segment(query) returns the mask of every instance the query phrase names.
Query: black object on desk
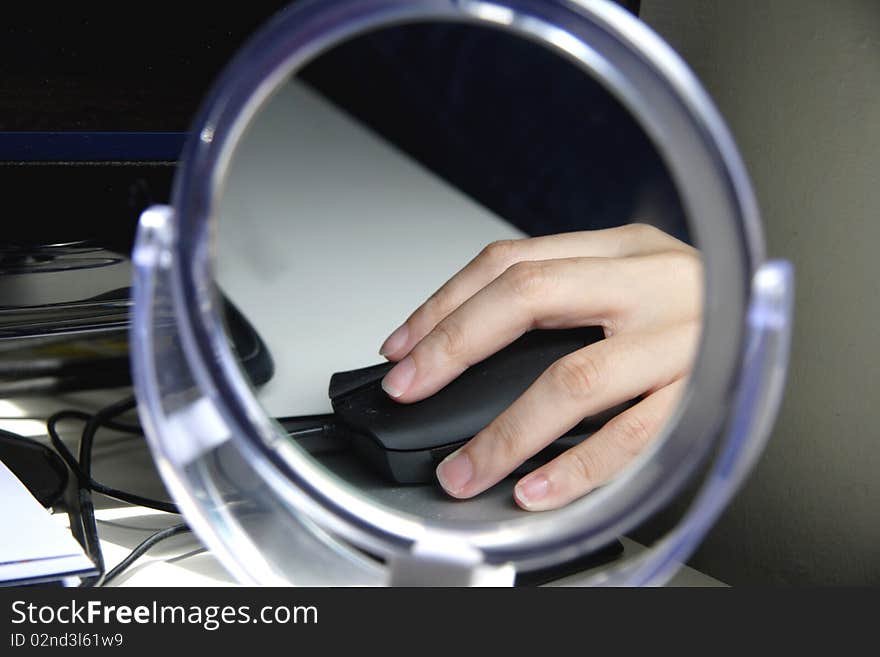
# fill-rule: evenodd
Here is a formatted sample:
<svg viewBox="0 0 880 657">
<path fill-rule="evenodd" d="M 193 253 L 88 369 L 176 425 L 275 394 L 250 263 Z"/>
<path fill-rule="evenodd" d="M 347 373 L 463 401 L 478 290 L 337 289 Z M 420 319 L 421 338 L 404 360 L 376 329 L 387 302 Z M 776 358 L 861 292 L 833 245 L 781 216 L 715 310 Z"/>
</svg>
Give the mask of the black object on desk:
<svg viewBox="0 0 880 657">
<path fill-rule="evenodd" d="M 434 482 L 434 471 L 439 462 L 484 428 L 524 392 L 554 361 L 585 346 L 603 339 L 605 334 L 598 326 L 574 329 L 532 331 L 478 364 L 472 366 L 445 387 L 427 399 L 411 404 L 402 404 L 390 399 L 381 387 L 381 380 L 394 364 L 388 363 L 351 371 L 336 373 L 331 379 L 329 391 L 337 423 L 349 431 L 352 448 L 371 466 L 393 482 L 407 484 Z M 627 406 L 622 405 L 585 420 L 521 467 L 528 470 L 578 443 Z"/>
<path fill-rule="evenodd" d="M 4 430 L 0 430 L 0 462 L 4 463 L 42 505 L 48 508 L 60 501 L 67 487 L 69 479 L 68 469 L 61 458 L 52 449 L 35 441 Z"/>
<path fill-rule="evenodd" d="M 128 329 L 131 298 L 130 288 L 119 288 L 91 298 L 36 306 L 5 306 L 0 303 L 0 397 L 52 394 L 75 390 L 111 388 L 130 385 Z M 274 364 L 266 346 L 255 329 L 229 299 L 221 295 L 221 306 L 230 343 L 238 361 L 253 386 L 265 384 L 274 375 Z"/>
</svg>

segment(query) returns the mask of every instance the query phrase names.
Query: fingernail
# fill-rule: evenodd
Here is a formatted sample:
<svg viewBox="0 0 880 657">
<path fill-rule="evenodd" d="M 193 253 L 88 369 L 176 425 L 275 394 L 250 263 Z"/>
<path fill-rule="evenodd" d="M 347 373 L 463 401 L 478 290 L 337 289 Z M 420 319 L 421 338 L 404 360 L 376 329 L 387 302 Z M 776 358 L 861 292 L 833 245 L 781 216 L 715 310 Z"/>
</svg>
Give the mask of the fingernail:
<svg viewBox="0 0 880 657">
<path fill-rule="evenodd" d="M 386 393 L 393 398 L 399 397 L 407 391 L 411 384 L 416 374 L 416 367 L 412 356 L 407 356 L 393 367 L 384 377 L 381 384 Z"/>
<path fill-rule="evenodd" d="M 533 475 L 525 478 L 518 483 L 515 488 L 515 495 L 522 505 L 529 508 L 542 500 L 547 495 L 549 488 L 549 479 L 544 475 Z"/>
<path fill-rule="evenodd" d="M 452 494 L 457 494 L 470 482 L 473 476 L 473 465 L 468 455 L 459 449 L 441 462 L 437 468 L 436 472 L 439 482 L 446 491 Z"/>
<path fill-rule="evenodd" d="M 409 330 L 407 325 L 403 324 L 394 331 L 386 340 L 381 347 L 379 353 L 380 355 L 385 356 L 393 354 L 400 350 L 405 344 L 408 338 Z"/>
</svg>

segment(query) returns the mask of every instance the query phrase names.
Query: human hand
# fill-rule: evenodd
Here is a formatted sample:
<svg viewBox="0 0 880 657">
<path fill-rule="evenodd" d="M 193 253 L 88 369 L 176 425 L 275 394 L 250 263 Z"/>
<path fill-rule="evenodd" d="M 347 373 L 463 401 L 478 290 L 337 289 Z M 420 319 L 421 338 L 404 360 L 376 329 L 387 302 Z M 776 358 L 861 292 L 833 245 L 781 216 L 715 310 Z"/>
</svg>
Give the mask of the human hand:
<svg viewBox="0 0 880 657">
<path fill-rule="evenodd" d="M 524 510 L 545 510 L 563 506 L 609 480 L 629 463 L 659 432 L 679 400 L 695 354 L 701 322 L 702 266 L 699 251 L 646 224 L 634 224 L 623 227 L 492 243 L 426 301 L 383 343 L 380 353 L 396 364 L 383 380 L 383 388 L 396 402 L 409 403 L 429 397 L 464 371 L 531 330 L 602 326 L 606 338 L 557 360 L 515 402 L 459 450 L 445 459 L 437 468 L 437 478 L 447 493 L 458 498 L 469 498 L 489 488 L 586 417 L 642 395 L 641 401 L 610 420 L 594 435 L 519 480 L 513 496 Z"/>
</svg>

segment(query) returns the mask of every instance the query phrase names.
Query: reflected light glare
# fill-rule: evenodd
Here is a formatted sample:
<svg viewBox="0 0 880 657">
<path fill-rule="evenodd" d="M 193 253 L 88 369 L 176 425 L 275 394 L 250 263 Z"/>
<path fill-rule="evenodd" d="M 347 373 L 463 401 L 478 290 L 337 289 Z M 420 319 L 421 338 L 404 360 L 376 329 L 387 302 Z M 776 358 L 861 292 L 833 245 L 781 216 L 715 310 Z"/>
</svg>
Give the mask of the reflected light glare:
<svg viewBox="0 0 880 657">
<path fill-rule="evenodd" d="M 45 421 L 32 419 L 7 419 L 0 422 L 0 429 L 12 432 L 21 436 L 28 437 L 44 436 L 47 434 Z"/>
<path fill-rule="evenodd" d="M 22 417 L 26 416 L 24 410 L 16 404 L 7 400 L 0 400 L 0 417 L 5 419 Z"/>
<path fill-rule="evenodd" d="M 484 2 L 467 1 L 460 4 L 464 10 L 477 18 L 503 25 L 511 25 L 514 21 L 514 12 L 508 8 Z"/>
<path fill-rule="evenodd" d="M 42 436 L 46 436 L 46 426 L 43 420 L 35 419 L 23 408 L 14 402 L 7 400 L 0 400 L 0 429 L 12 432 L 21 436 L 29 437 Z"/>
</svg>

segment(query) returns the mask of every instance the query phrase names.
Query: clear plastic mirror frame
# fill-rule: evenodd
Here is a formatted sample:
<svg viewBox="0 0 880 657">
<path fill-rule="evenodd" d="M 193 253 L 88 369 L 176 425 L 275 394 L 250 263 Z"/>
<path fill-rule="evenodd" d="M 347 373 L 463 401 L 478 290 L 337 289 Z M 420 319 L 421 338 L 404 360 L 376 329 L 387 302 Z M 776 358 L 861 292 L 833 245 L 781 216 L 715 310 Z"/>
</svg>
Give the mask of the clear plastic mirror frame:
<svg viewBox="0 0 880 657">
<path fill-rule="evenodd" d="M 640 21 L 606 0 L 550 1 L 538 0 L 315 0 L 301 3 L 277 16 L 233 60 L 202 107 L 176 178 L 172 206 L 152 208 L 142 216 L 134 256 L 135 271 L 132 359 L 140 415 L 162 476 L 193 529 L 240 581 L 248 583 L 316 585 L 511 582 L 514 569 L 526 570 L 564 562 L 605 545 L 666 504 L 710 456 L 716 457 L 701 490 L 678 528 L 637 559 L 615 564 L 590 579 L 590 584 L 661 584 L 696 546 L 761 452 L 781 397 L 790 328 L 791 271 L 784 263 L 765 263 L 757 208 L 748 178 L 730 135 L 707 95 L 677 55 Z M 512 31 L 570 59 L 606 86 L 645 128 L 671 171 L 705 264 L 704 321 L 699 353 L 682 404 L 652 448 L 614 482 L 557 512 L 467 526 L 415 517 L 384 507 L 343 483 L 290 443 L 263 411 L 230 352 L 218 307 L 212 267 L 212 228 L 228 165 L 243 131 L 280 85 L 312 58 L 355 35 L 387 26 L 416 21 L 464 21 Z M 407 569 L 412 561 L 441 567 Z"/>
</svg>

